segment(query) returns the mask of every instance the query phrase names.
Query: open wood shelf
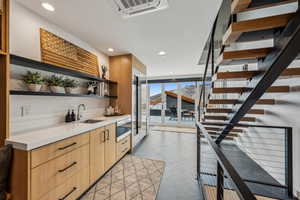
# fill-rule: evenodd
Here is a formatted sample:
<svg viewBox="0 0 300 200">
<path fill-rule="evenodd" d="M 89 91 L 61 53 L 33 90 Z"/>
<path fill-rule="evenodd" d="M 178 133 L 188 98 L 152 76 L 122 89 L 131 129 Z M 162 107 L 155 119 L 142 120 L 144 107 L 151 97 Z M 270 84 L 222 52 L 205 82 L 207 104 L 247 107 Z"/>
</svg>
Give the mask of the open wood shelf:
<svg viewBox="0 0 300 200">
<path fill-rule="evenodd" d="M 14 64 L 19 66 L 24 67 L 45 71 L 56 73 L 70 76 L 84 79 L 93 81 L 104 82 L 111 84 L 116 84 L 118 83 L 110 80 L 100 78 L 95 76 L 80 72 L 68 69 L 58 66 L 45 63 L 34 60 L 27 58 L 15 55 L 10 55 L 10 60 L 11 64 Z"/>
<path fill-rule="evenodd" d="M 102 96 L 94 95 L 76 94 L 72 94 L 60 93 L 42 92 L 23 91 L 12 90 L 10 91 L 10 95 L 24 95 L 41 96 L 52 96 L 69 97 L 79 97 L 96 98 L 117 98 L 117 96 Z"/>
</svg>

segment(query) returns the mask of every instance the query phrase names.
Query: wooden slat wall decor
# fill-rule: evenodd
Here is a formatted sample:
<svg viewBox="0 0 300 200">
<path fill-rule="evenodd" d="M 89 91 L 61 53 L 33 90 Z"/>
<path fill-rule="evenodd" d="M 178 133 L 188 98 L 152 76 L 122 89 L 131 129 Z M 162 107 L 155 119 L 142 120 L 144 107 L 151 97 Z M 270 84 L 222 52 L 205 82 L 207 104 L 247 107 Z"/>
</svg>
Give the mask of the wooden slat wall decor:
<svg viewBox="0 0 300 200">
<path fill-rule="evenodd" d="M 0 83 L 0 137 L 0 147 L 4 145 L 5 141 L 6 138 L 9 137 L 9 80 L 10 70 L 9 65 L 10 67 L 9 60 L 9 5 L 9 0 L 0 0 L 0 28 Z"/>
<path fill-rule="evenodd" d="M 42 58 L 42 62 L 46 63 L 60 66 L 69 69 L 89 74 L 99 77 L 99 69 L 97 56 L 69 42 L 43 29 L 40 29 L 41 51 Z"/>
</svg>

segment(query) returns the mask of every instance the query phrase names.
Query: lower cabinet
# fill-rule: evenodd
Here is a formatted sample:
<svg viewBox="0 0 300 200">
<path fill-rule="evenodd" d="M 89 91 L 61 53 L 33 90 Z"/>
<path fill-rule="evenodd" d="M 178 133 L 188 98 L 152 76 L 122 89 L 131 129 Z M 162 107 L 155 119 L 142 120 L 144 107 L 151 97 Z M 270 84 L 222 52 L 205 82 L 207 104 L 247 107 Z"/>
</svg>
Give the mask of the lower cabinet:
<svg viewBox="0 0 300 200">
<path fill-rule="evenodd" d="M 130 150 L 130 136 L 128 136 L 126 137 L 118 142 L 117 141 L 116 150 L 116 159 L 119 160 Z"/>
<path fill-rule="evenodd" d="M 93 130 L 89 132 L 47 145 L 30 151 L 14 150 L 12 176 L 11 182 L 12 194 L 12 200 L 75 200 L 80 196 L 119 160 L 130 150 L 130 136 L 127 137 L 116 143 L 116 123 Z"/>
<path fill-rule="evenodd" d="M 115 164 L 116 160 L 116 125 L 114 124 L 110 125 L 105 127 L 106 130 L 105 131 L 106 140 L 105 138 L 105 169 L 106 171 L 109 169 Z"/>
<path fill-rule="evenodd" d="M 93 183 L 101 176 L 105 173 L 104 162 L 106 161 L 104 160 L 105 154 L 105 130 L 107 129 L 103 128 L 100 128 L 93 131 L 91 131 L 90 136 L 90 182 Z"/>
</svg>

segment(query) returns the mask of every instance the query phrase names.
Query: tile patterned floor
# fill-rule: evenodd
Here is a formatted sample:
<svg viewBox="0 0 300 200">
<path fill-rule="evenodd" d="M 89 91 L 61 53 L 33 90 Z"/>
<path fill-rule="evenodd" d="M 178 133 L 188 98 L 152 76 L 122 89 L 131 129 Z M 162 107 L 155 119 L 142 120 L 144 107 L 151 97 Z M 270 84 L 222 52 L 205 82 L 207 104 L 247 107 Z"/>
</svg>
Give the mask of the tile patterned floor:
<svg viewBox="0 0 300 200">
<path fill-rule="evenodd" d="M 158 192 L 162 176 L 164 172 L 165 162 L 156 160 L 152 160 L 130 155 L 127 155 L 117 164 L 80 200 L 155 200 Z"/>
</svg>

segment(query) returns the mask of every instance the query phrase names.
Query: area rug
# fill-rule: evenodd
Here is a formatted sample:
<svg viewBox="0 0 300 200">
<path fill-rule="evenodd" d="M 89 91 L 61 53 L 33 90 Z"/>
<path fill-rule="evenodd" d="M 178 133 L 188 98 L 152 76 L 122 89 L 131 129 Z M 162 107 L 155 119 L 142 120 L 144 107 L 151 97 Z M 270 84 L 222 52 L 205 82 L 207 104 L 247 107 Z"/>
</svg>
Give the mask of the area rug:
<svg viewBox="0 0 300 200">
<path fill-rule="evenodd" d="M 81 200 L 155 200 L 158 192 L 162 176 L 164 171 L 165 165 L 165 161 L 152 160 L 140 157 L 129 155 L 127 155 L 106 174 Z"/>
<path fill-rule="evenodd" d="M 151 131 L 165 131 L 170 132 L 183 133 L 194 134 L 196 133 L 196 129 L 194 128 L 188 128 L 176 127 L 160 126 L 151 126 Z"/>
</svg>

